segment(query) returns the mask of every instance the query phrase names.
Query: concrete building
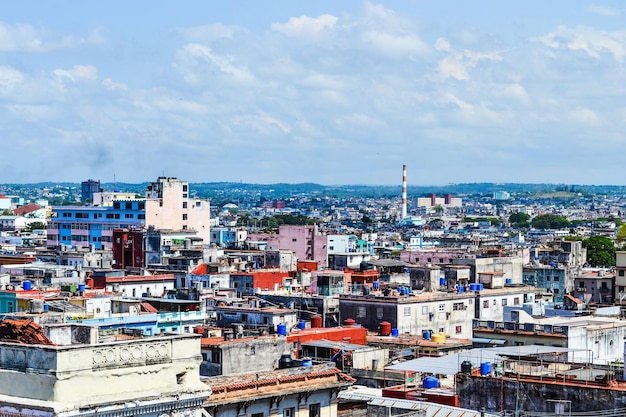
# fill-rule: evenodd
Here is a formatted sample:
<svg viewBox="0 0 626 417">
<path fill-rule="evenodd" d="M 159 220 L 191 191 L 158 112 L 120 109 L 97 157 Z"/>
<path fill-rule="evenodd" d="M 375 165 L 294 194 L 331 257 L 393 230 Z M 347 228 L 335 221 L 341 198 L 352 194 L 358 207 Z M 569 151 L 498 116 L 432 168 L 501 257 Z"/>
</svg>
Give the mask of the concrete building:
<svg viewBox="0 0 626 417">
<path fill-rule="evenodd" d="M 298 260 L 315 260 L 320 267 L 326 267 L 328 261 L 327 236 L 320 234 L 317 225 L 280 225 L 278 233 L 248 234 L 248 240 L 256 242 L 266 242 L 269 249 L 289 249 L 295 251 Z"/>
<path fill-rule="evenodd" d="M 177 413 L 181 415 L 200 417 L 202 405 L 210 395 L 210 388 L 199 379 L 200 351 L 200 337 L 196 335 L 165 335 L 149 338 L 127 338 L 97 343 L 97 328 L 75 325 L 59 325 L 47 327 L 45 333 L 31 321 L 4 320 L 0 325 L 3 340 L 0 344 L 0 380 L 12 382 L 0 384 L 0 414 L 13 416 L 64 417 L 88 416 L 92 417 L 127 416 L 131 409 L 133 416 L 157 417 L 165 413 Z M 9 338 L 8 334 L 18 334 L 13 340 Z"/>
<path fill-rule="evenodd" d="M 134 228 L 140 228 L 144 226 L 145 217 L 144 202 L 139 200 L 130 201 L 115 201 L 112 206 L 103 207 L 87 206 L 53 206 L 53 218 L 48 221 L 47 240 L 47 248 L 57 248 L 65 246 L 88 248 L 92 246 L 97 249 L 112 249 L 113 235 L 113 229 Z"/>
<path fill-rule="evenodd" d="M 541 345 L 567 348 L 571 350 L 567 355 L 570 362 L 589 363 L 606 365 L 623 359 L 623 341 L 626 336 L 626 323 L 618 318 L 593 316 L 560 317 L 548 317 L 538 318 L 530 316 L 525 310 L 512 310 L 511 321 L 473 320 L 474 338 L 489 338 L 503 341 L 502 345 L 509 346 Z"/>
<path fill-rule="evenodd" d="M 388 296 L 372 295 L 367 296 L 347 295 L 340 296 L 340 317 L 351 318 L 371 331 L 379 331 L 382 322 L 386 322 L 399 334 L 419 335 L 425 331 L 444 334 L 448 337 L 461 338 L 472 338 L 472 318 L 484 320 L 503 320 L 505 307 L 509 305 L 521 305 L 525 303 L 534 303 L 534 287 L 515 286 L 498 289 L 485 289 L 481 291 L 463 292 L 435 292 L 410 295 L 400 295 L 392 294 Z"/>
<path fill-rule="evenodd" d="M 188 183 L 172 177 L 159 177 L 157 181 L 150 184 L 147 188 L 145 196 L 146 200 L 146 218 L 145 225 L 156 229 L 185 230 L 195 230 L 208 246 L 210 239 L 210 204 L 208 200 L 190 198 Z"/>
<path fill-rule="evenodd" d="M 527 266 L 523 268 L 523 283 L 526 285 L 531 285 L 544 289 L 554 295 L 555 302 L 562 302 L 564 296 L 574 290 L 574 277 L 571 275 L 574 269 L 565 267 L 554 267 L 543 265 L 536 265 L 532 266 Z"/>
<path fill-rule="evenodd" d="M 94 197 L 94 193 L 101 192 L 102 190 L 100 186 L 100 181 L 89 179 L 89 180 L 81 182 L 81 202 L 93 201 Z"/>
<path fill-rule="evenodd" d="M 614 299 L 616 304 L 622 305 L 626 305 L 626 251 L 616 251 L 615 281 L 614 290 Z"/>
<path fill-rule="evenodd" d="M 614 284 L 616 276 L 615 271 L 608 271 L 604 269 L 583 269 L 574 273 L 574 282 L 573 295 L 583 301 L 588 305 L 593 304 L 597 305 L 604 304 L 612 304 L 614 299 Z"/>
<path fill-rule="evenodd" d="M 279 360 L 283 354 L 290 354 L 290 349 L 284 337 L 265 336 L 249 337 L 235 334 L 229 329 L 224 329 L 224 336 L 202 338 L 202 353 L 203 361 L 200 368 L 200 375 L 205 376 L 233 375 L 251 372 L 265 372 L 277 369 Z"/>
</svg>

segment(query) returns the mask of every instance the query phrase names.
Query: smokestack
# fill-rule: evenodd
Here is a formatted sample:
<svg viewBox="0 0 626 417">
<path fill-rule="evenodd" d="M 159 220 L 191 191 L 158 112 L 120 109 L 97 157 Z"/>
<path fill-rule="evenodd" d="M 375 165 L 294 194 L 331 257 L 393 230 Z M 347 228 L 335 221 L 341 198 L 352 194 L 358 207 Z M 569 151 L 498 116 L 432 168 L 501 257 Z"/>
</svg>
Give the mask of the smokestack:
<svg viewBox="0 0 626 417">
<path fill-rule="evenodd" d="M 402 201 L 401 218 L 404 219 L 407 217 L 407 191 L 406 184 L 407 186 L 406 179 L 406 165 L 403 165 L 402 189 Z"/>
</svg>

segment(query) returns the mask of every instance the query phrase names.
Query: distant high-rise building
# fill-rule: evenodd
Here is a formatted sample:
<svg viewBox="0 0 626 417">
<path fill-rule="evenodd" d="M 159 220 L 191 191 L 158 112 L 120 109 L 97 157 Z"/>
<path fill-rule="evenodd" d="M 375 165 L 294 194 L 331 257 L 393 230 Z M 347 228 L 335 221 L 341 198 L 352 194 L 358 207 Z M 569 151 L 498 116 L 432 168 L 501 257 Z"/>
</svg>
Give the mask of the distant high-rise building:
<svg viewBox="0 0 626 417">
<path fill-rule="evenodd" d="M 95 193 L 101 192 L 102 190 L 100 186 L 100 181 L 97 181 L 90 179 L 89 180 L 81 182 L 81 202 L 93 201 L 94 192 Z"/>
</svg>

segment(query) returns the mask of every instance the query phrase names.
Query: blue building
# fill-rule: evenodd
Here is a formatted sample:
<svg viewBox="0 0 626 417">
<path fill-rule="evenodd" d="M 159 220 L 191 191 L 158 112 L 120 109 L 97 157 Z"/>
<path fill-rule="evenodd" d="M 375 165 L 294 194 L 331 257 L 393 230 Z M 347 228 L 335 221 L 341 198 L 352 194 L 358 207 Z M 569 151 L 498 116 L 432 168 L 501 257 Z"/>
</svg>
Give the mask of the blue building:
<svg viewBox="0 0 626 417">
<path fill-rule="evenodd" d="M 535 286 L 539 288 L 543 288 L 554 295 L 554 302 L 562 302 L 564 295 L 568 293 L 573 289 L 571 283 L 568 279 L 568 272 L 566 268 L 545 266 L 541 265 L 542 266 L 528 267 L 523 267 L 523 284 Z"/>
<path fill-rule="evenodd" d="M 52 208 L 52 219 L 48 222 L 47 247 L 59 247 L 63 245 L 88 248 L 93 244 L 95 249 L 112 249 L 112 242 L 113 230 L 119 228 L 139 228 L 145 226 L 145 200 L 141 199 L 134 200 L 114 201 L 111 206 L 57 206 Z"/>
</svg>

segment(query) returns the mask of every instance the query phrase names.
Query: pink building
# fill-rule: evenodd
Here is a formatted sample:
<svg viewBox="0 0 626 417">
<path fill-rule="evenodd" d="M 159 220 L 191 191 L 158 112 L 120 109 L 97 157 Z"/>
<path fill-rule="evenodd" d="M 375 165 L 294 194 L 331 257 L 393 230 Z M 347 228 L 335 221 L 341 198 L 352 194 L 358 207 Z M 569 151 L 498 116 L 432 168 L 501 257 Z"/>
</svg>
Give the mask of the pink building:
<svg viewBox="0 0 626 417">
<path fill-rule="evenodd" d="M 473 254 L 469 253 L 465 250 L 457 249 L 459 250 L 449 249 L 425 249 L 421 250 L 405 250 L 400 253 L 400 260 L 407 263 L 430 264 L 451 264 L 453 259 L 473 258 L 477 257 Z"/>
<path fill-rule="evenodd" d="M 313 260 L 317 262 L 320 267 L 327 267 L 328 250 L 327 249 L 327 236 L 320 234 L 317 225 L 280 225 L 278 233 L 249 234 L 246 240 L 267 243 L 267 249 L 288 249 L 294 251 L 299 260 Z"/>
</svg>

